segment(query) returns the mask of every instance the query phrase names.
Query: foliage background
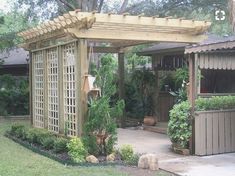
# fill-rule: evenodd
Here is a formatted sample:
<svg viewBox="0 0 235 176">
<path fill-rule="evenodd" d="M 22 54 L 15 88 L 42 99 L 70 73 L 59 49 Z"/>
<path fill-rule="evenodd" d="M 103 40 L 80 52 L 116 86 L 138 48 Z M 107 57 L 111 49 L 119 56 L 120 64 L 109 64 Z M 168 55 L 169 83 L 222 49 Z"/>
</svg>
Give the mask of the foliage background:
<svg viewBox="0 0 235 176">
<path fill-rule="evenodd" d="M 0 76 L 0 114 L 1 116 L 18 115 L 28 115 L 29 113 L 29 93 L 28 82 L 27 78 L 17 78 L 10 75 L 4 75 Z"/>
</svg>

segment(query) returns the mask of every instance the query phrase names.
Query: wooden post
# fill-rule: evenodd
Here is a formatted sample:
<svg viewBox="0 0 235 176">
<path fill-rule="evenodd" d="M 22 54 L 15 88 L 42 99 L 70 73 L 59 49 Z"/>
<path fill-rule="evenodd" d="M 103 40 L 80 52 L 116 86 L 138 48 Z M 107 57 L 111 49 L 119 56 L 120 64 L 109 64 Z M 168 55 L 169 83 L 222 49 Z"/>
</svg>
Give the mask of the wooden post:
<svg viewBox="0 0 235 176">
<path fill-rule="evenodd" d="M 118 66 L 119 82 L 119 98 L 124 100 L 125 99 L 125 95 L 124 80 L 125 78 L 124 73 L 125 75 L 124 71 L 125 73 L 124 68 L 124 53 L 118 53 Z M 121 127 L 125 127 L 125 109 L 121 118 Z"/>
<path fill-rule="evenodd" d="M 197 96 L 197 72 L 198 68 L 197 61 L 195 55 L 196 54 L 190 54 L 189 56 L 188 54 L 189 64 L 189 101 L 191 105 L 192 109 L 191 110 L 191 117 L 192 131 L 192 135 L 190 139 L 189 150 L 190 148 L 190 153 L 193 154 L 195 153 L 195 119 L 194 121 L 195 113 L 195 100 Z"/>
<path fill-rule="evenodd" d="M 153 115 L 156 116 L 157 119 L 155 120 L 159 121 L 160 117 L 158 116 L 160 115 L 159 112 L 160 112 L 159 109 L 160 108 L 159 105 L 160 105 L 159 100 L 159 76 L 157 68 L 155 68 L 155 64 L 156 66 L 159 60 L 160 60 L 162 56 L 160 55 L 152 55 L 152 68 L 155 74 L 156 83 L 155 85 L 154 100 L 153 98 L 154 103 L 153 101 L 154 105 L 154 110 Z"/>
<path fill-rule="evenodd" d="M 201 69 L 199 67 L 199 60 L 198 62 L 199 58 L 199 55 L 197 54 L 195 54 L 195 65 L 197 66 L 196 69 L 196 73 L 195 73 L 197 78 L 196 83 L 197 88 L 196 93 L 196 98 L 198 98 L 198 94 L 202 93 L 201 92 Z M 200 78 L 199 76 L 200 74 Z"/>
<path fill-rule="evenodd" d="M 65 121 L 64 115 L 65 117 L 64 110 L 64 98 L 63 85 L 64 87 L 63 80 L 64 80 L 63 77 L 63 63 L 62 46 L 58 46 L 57 50 L 58 54 L 58 84 L 59 98 L 58 96 L 59 102 L 59 133 L 61 134 L 65 134 L 64 128 L 65 130 L 65 126 L 64 119 Z"/>
<path fill-rule="evenodd" d="M 48 129 L 48 79 L 47 74 L 48 76 L 47 71 L 48 73 L 47 68 L 47 55 L 46 50 L 42 50 L 43 54 L 44 64 L 44 84 L 43 82 L 44 88 L 44 128 L 47 129 Z"/>
<path fill-rule="evenodd" d="M 33 67 L 32 69 L 33 64 L 32 61 L 33 63 L 32 58 L 32 52 L 30 52 L 29 55 L 29 105 L 30 121 L 30 122 L 33 127 L 33 103 L 32 96 L 33 98 L 32 93 L 32 80 L 33 74 L 32 76 L 32 71 Z"/>
<path fill-rule="evenodd" d="M 78 128 L 78 132 L 79 136 L 81 136 L 83 131 L 84 119 L 86 117 L 87 113 L 87 96 L 85 92 L 82 88 L 83 85 L 85 80 L 85 75 L 88 74 L 88 66 L 87 47 L 87 40 L 85 39 L 79 39 L 78 42 L 77 50 L 76 64 L 76 72 L 77 78 L 76 82 L 78 94 L 77 97 L 78 120 L 78 124 L 77 125 L 79 129 Z"/>
</svg>

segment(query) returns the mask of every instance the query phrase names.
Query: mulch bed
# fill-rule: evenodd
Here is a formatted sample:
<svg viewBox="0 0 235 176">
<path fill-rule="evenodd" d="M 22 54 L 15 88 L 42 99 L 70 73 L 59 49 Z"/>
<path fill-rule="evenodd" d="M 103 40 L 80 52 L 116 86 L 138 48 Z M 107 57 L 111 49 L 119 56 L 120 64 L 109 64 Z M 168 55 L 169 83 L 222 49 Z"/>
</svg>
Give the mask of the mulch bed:
<svg viewBox="0 0 235 176">
<path fill-rule="evenodd" d="M 98 157 L 99 162 L 100 161 L 98 164 L 88 163 L 76 163 L 71 160 L 67 153 L 62 153 L 56 154 L 51 150 L 46 150 L 40 146 L 35 144 L 32 144 L 26 141 L 24 141 L 13 136 L 6 132 L 4 136 L 10 139 L 28 149 L 38 154 L 42 155 L 58 162 L 64 165 L 77 166 L 84 166 L 88 167 L 93 166 L 116 166 L 117 169 L 122 171 L 123 172 L 128 173 L 128 175 L 139 176 L 155 176 L 157 172 L 158 173 L 161 175 L 163 174 L 161 173 L 168 173 L 167 175 L 169 174 L 169 176 L 175 176 L 174 174 L 170 174 L 167 172 L 161 170 L 157 171 L 152 171 L 144 169 L 140 169 L 136 166 L 133 166 L 127 165 L 119 158 L 117 158 L 117 160 L 113 162 L 107 162 L 105 156 L 102 156 Z"/>
<path fill-rule="evenodd" d="M 7 132 L 5 133 L 5 137 L 6 137 L 21 145 L 30 150 L 34 152 L 49 158 L 54 160 L 60 163 L 65 165 L 80 166 L 105 166 L 120 165 L 125 165 L 121 159 L 119 158 L 113 162 L 107 162 L 105 156 L 100 156 L 97 158 L 99 161 L 99 163 L 95 164 L 86 162 L 84 163 L 77 163 L 73 162 L 66 152 L 62 153 L 55 153 L 51 150 L 46 150 L 41 146 L 36 144 L 32 144 L 26 141 L 24 141 L 11 135 Z"/>
</svg>

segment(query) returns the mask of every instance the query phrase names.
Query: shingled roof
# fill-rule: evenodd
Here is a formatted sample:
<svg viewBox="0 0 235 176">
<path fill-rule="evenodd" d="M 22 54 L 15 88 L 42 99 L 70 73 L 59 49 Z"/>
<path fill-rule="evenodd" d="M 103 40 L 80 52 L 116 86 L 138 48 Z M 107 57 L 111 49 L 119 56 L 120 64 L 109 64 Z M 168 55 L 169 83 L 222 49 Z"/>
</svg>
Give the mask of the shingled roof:
<svg viewBox="0 0 235 176">
<path fill-rule="evenodd" d="M 5 51 L 1 53 L 0 54 L 0 59 L 4 61 L 3 64 L 3 65 L 7 66 L 5 65 L 23 65 L 27 64 L 27 60 L 25 60 L 29 57 L 28 55 L 29 53 L 23 49 L 21 48 L 15 48 L 8 51 Z"/>
</svg>

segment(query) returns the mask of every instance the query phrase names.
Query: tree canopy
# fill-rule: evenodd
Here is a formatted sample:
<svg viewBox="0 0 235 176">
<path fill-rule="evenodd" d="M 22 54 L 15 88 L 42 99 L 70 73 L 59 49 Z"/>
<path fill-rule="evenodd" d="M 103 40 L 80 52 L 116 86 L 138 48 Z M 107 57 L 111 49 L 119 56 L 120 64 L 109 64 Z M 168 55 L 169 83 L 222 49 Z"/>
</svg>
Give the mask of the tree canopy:
<svg viewBox="0 0 235 176">
<path fill-rule="evenodd" d="M 62 14 L 68 11 L 79 9 L 83 11 L 114 12 L 120 14 L 126 12 L 134 15 L 143 13 L 147 16 L 159 15 L 161 17 L 169 16 L 176 17 L 184 17 L 188 19 L 207 20 L 213 22 L 210 32 L 222 35 L 227 34 L 231 34 L 232 30 L 231 24 L 228 22 L 232 21 L 234 25 L 234 13 L 233 15 L 235 5 L 233 6 L 234 0 L 160 0 L 111 0 L 113 1 L 105 0 L 32 0 L 15 0 L 9 1 L 13 4 L 11 11 L 6 14 L 0 11 L 0 50 L 5 49 L 10 47 L 17 43 L 18 39 L 16 33 L 29 27 L 46 20 Z M 222 21 L 215 21 L 215 9 L 223 9 L 226 13 L 226 20 Z"/>
</svg>

